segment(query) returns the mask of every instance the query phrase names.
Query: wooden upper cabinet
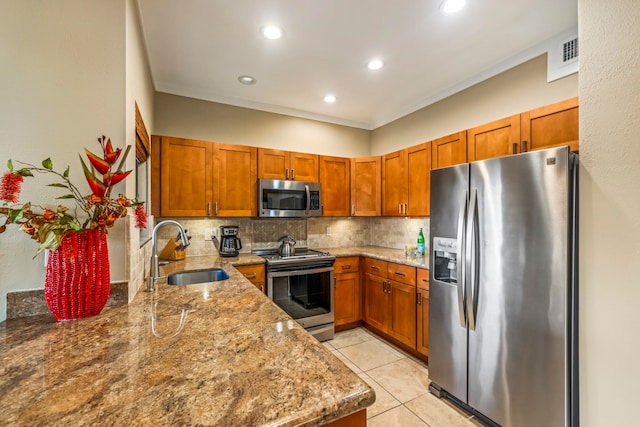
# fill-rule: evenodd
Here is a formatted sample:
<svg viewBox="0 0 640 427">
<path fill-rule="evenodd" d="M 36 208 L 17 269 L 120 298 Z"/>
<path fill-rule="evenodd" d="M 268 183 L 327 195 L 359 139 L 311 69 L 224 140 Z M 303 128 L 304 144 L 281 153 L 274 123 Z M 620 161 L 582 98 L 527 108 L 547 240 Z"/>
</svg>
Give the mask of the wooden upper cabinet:
<svg viewBox="0 0 640 427">
<path fill-rule="evenodd" d="M 225 144 L 214 144 L 214 176 L 213 199 L 214 203 L 213 214 L 217 216 L 257 216 L 256 192 L 257 168 L 257 149 L 253 147 Z"/>
<path fill-rule="evenodd" d="M 281 150 L 262 148 L 258 148 L 258 178 L 265 179 L 291 180 L 317 182 L 319 179 L 319 156 L 317 155 L 285 151 Z"/>
<path fill-rule="evenodd" d="M 431 141 L 432 147 L 432 169 L 446 167 L 467 162 L 467 131 L 462 131 L 457 133 L 456 133 Z"/>
<path fill-rule="evenodd" d="M 430 212 L 430 173 L 432 161 L 431 142 L 427 142 L 410 148 L 407 151 L 408 183 L 407 191 L 408 209 L 408 215 L 413 216 L 429 216 Z"/>
<path fill-rule="evenodd" d="M 206 216 L 210 212 L 213 195 L 213 144 L 208 142 L 169 137 L 162 137 L 160 151 L 161 158 L 160 173 L 160 216 Z"/>
<path fill-rule="evenodd" d="M 289 179 L 300 181 L 319 182 L 319 156 L 317 155 L 293 152 L 290 152 L 290 168 L 291 170 Z"/>
<path fill-rule="evenodd" d="M 322 208 L 323 216 L 350 216 L 350 188 L 351 184 L 350 173 L 350 161 L 348 158 L 324 156 L 319 156 L 319 176 L 322 189 Z"/>
<path fill-rule="evenodd" d="M 351 216 L 379 216 L 381 213 L 381 156 L 370 156 L 351 159 Z"/>
<path fill-rule="evenodd" d="M 407 149 L 390 153 L 382 156 L 382 214 L 385 216 L 399 216 L 406 215 L 407 193 Z"/>
<path fill-rule="evenodd" d="M 549 105 L 521 114 L 521 140 L 526 142 L 527 151 L 568 145 L 572 151 L 579 152 L 579 117 L 578 96 L 564 101 Z"/>
<path fill-rule="evenodd" d="M 499 120 L 477 127 L 467 130 L 468 162 L 515 154 L 520 151 L 520 113 L 513 116 Z"/>
<path fill-rule="evenodd" d="M 382 180 L 383 184 L 383 216 L 429 216 L 429 201 L 431 158 L 431 141 L 383 156 Z"/>
</svg>

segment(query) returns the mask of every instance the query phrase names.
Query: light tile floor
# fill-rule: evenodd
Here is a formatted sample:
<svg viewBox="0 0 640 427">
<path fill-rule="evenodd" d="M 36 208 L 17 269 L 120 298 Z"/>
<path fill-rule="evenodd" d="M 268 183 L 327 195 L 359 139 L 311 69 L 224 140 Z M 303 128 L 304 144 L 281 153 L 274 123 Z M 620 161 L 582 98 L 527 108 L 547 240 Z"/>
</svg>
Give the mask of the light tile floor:
<svg viewBox="0 0 640 427">
<path fill-rule="evenodd" d="M 367 426 L 374 427 L 475 427 L 483 425 L 447 401 L 437 398 L 429 393 L 428 388 L 429 383 L 428 370 L 426 364 L 405 353 L 363 328 L 357 328 L 335 334 L 335 339 L 322 343 L 374 389 L 376 394 L 376 402 L 367 409 Z"/>
</svg>

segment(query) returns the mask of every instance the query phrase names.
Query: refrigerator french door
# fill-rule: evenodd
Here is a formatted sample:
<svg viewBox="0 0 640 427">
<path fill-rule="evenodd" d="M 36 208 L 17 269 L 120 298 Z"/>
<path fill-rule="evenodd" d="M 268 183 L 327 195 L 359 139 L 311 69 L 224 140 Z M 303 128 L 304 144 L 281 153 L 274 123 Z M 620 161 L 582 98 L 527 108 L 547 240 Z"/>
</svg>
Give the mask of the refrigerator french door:
<svg viewBox="0 0 640 427">
<path fill-rule="evenodd" d="M 429 368 L 433 394 L 450 397 L 493 422 L 503 426 L 578 426 L 577 389 L 577 202 L 577 157 L 565 147 L 538 151 L 433 170 L 431 174 Z"/>
</svg>

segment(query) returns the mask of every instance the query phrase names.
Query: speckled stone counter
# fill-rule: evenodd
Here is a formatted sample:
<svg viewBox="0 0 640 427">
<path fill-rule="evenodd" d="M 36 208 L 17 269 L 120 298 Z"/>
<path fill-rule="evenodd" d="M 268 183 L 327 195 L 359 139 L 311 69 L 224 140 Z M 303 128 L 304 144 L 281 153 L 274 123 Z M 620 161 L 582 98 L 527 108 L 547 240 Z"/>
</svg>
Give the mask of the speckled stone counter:
<svg viewBox="0 0 640 427">
<path fill-rule="evenodd" d="M 354 256 L 364 256 L 383 260 L 412 266 L 427 269 L 429 268 L 429 259 L 428 255 L 423 257 L 406 256 L 404 250 L 387 248 L 372 246 L 363 246 L 361 247 L 324 248 L 318 249 L 319 250 L 329 252 L 337 257 Z"/>
<path fill-rule="evenodd" d="M 207 267 L 221 267 L 229 273 L 230 279 L 213 283 L 172 287 L 161 281 L 153 293 L 140 292 L 130 305 L 105 308 L 100 315 L 81 320 L 56 323 L 50 315 L 5 321 L 0 324 L 0 405 L 3 425 L 194 425 L 240 426 L 271 425 L 275 426 L 320 425 L 364 409 L 375 401 L 375 395 L 372 389 L 241 275 L 230 263 L 250 264 L 263 262 L 261 258 L 244 255 L 238 258 L 224 259 L 215 256 L 191 257 L 162 268 L 163 273 Z"/>
</svg>

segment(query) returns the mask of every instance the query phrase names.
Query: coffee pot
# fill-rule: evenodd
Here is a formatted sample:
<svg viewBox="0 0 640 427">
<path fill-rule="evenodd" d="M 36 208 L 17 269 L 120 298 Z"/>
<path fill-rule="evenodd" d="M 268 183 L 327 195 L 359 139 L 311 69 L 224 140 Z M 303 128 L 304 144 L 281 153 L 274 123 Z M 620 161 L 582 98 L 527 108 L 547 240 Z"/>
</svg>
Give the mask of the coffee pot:
<svg viewBox="0 0 640 427">
<path fill-rule="evenodd" d="M 239 250 L 242 249 L 242 244 L 240 238 L 236 236 L 238 235 L 239 226 L 228 226 L 220 226 L 220 240 L 218 243 L 218 251 L 220 256 L 225 257 L 234 257 L 239 255 Z"/>
</svg>

